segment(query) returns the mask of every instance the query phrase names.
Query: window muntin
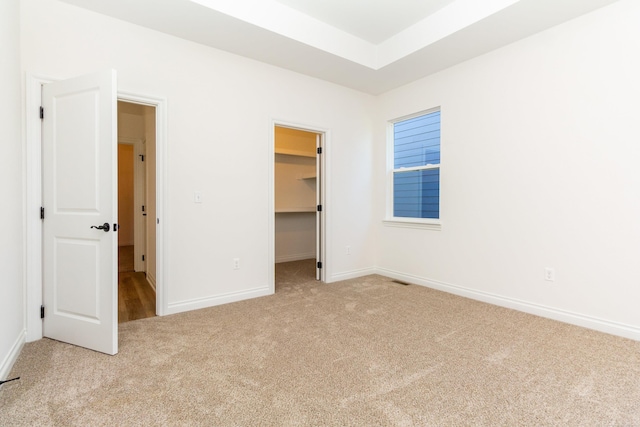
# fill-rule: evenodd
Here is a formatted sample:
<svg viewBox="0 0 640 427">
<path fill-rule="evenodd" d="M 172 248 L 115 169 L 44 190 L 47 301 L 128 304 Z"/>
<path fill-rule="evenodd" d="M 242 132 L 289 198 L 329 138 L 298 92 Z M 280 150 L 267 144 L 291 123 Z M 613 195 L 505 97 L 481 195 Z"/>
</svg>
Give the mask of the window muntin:
<svg viewBox="0 0 640 427">
<path fill-rule="evenodd" d="M 440 113 L 439 109 L 406 119 L 400 120 L 393 123 L 393 163 L 392 176 L 393 218 L 440 219 Z"/>
</svg>

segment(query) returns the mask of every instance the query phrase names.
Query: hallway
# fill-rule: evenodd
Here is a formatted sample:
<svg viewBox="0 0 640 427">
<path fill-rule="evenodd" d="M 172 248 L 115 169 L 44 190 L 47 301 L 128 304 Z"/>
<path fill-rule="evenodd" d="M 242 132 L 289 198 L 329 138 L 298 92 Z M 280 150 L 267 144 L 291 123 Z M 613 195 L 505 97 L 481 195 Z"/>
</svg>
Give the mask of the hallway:
<svg viewBox="0 0 640 427">
<path fill-rule="evenodd" d="M 137 272 L 133 271 L 133 246 L 122 246 L 118 248 L 119 253 L 118 260 L 118 322 L 121 323 L 156 316 L 156 296 L 154 291 L 148 283 L 144 272 Z"/>
</svg>

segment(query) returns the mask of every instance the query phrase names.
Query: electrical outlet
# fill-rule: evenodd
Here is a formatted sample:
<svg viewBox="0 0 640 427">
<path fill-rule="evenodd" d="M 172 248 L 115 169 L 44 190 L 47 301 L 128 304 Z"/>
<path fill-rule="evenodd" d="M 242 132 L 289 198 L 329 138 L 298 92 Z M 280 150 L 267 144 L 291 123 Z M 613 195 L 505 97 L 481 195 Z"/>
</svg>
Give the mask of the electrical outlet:
<svg viewBox="0 0 640 427">
<path fill-rule="evenodd" d="M 240 259 L 238 258 L 234 258 L 233 261 L 233 269 L 235 270 L 239 270 L 240 268 Z"/>
<path fill-rule="evenodd" d="M 346 247 L 346 254 L 349 255 L 351 254 L 351 248 L 348 244 Z"/>
<path fill-rule="evenodd" d="M 555 281 L 555 269 L 550 267 L 546 267 L 544 270 L 544 279 L 547 281 Z"/>
</svg>

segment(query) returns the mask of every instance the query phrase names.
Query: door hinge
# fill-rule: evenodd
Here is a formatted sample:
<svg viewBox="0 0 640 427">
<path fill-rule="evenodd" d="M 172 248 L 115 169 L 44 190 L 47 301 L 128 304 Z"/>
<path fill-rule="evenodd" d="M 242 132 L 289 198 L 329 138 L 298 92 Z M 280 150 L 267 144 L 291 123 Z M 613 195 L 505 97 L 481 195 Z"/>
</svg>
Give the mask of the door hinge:
<svg viewBox="0 0 640 427">
<path fill-rule="evenodd" d="M 142 261 L 145 261 L 145 255 L 142 255 Z"/>
<path fill-rule="evenodd" d="M 40 318 L 43 319 L 44 319 L 45 315 L 45 306 L 43 305 L 41 305 L 40 310 Z"/>
<path fill-rule="evenodd" d="M 317 268 L 320 269 L 322 268 L 322 262 L 317 262 Z"/>
<path fill-rule="evenodd" d="M 317 154 L 322 154 L 322 147 L 317 147 Z"/>
<path fill-rule="evenodd" d="M 142 162 L 144 162 L 144 155 L 140 154 L 139 157 L 140 157 Z"/>
<path fill-rule="evenodd" d="M 39 111 L 39 115 L 40 119 L 43 119 L 44 117 L 44 108 L 41 106 L 40 105 Z"/>
<path fill-rule="evenodd" d="M 320 212 L 323 210 L 322 207 L 322 205 L 317 205 L 317 211 Z"/>
<path fill-rule="evenodd" d="M 40 218 L 42 221 L 45 217 L 45 209 L 46 208 L 42 207 L 40 209 Z"/>
<path fill-rule="evenodd" d="M 145 212 L 145 207 L 146 206 L 142 205 L 142 212 Z"/>
</svg>

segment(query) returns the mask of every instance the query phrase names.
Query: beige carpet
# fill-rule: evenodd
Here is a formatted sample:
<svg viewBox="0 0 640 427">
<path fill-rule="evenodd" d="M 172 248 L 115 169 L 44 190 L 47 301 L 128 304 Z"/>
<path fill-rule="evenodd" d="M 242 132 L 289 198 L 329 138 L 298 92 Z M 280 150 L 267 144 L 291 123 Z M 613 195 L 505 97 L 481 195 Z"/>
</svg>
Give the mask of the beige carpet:
<svg viewBox="0 0 640 427">
<path fill-rule="evenodd" d="M 120 325 L 120 353 L 112 357 L 46 339 L 26 345 L 11 375 L 23 378 L 3 385 L 0 391 L 0 426 L 178 425 L 235 426 L 357 426 L 500 425 L 509 426 L 572 425 L 579 426 L 640 425 L 640 343 L 473 301 L 415 285 L 403 286 L 378 275 L 326 285 L 307 279 L 314 269 L 307 262 L 279 266 L 279 283 L 276 295 L 177 315 L 139 320 Z"/>
</svg>

